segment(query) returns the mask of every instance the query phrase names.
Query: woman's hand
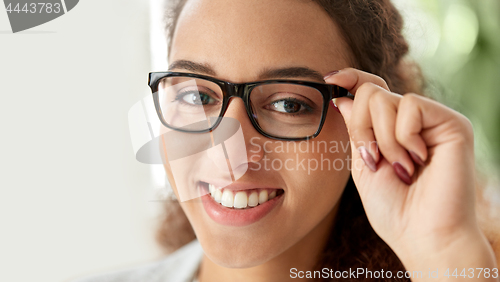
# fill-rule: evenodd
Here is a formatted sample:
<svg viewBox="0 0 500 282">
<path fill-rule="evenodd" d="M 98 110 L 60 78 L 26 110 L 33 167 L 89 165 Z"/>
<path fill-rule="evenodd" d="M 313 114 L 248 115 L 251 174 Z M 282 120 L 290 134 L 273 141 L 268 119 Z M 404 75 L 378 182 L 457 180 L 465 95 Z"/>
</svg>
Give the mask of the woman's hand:
<svg viewBox="0 0 500 282">
<path fill-rule="evenodd" d="M 379 236 L 394 250 L 407 269 L 425 272 L 439 270 L 439 277 L 443 279 L 446 268 L 450 268 L 450 276 L 455 268 L 466 269 L 479 267 L 492 268 L 496 267 L 492 250 L 478 226 L 475 211 L 475 165 L 472 126 L 468 119 L 461 114 L 430 99 L 414 94 L 399 95 L 391 93 L 385 81 L 380 77 L 354 69 L 346 69 L 325 79 L 327 83 L 341 86 L 349 90 L 355 97 L 354 101 L 347 98 L 338 98 L 336 103 L 345 121 L 349 133 L 352 152 L 352 175 L 359 192 L 370 223 Z"/>
</svg>

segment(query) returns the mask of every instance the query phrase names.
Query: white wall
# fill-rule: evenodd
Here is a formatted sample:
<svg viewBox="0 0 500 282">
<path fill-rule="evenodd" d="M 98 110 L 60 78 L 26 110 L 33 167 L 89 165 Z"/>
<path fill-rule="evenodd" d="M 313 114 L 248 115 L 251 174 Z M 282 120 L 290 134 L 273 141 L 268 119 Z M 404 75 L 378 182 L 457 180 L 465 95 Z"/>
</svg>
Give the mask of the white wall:
<svg viewBox="0 0 500 282">
<path fill-rule="evenodd" d="M 154 239 L 155 210 L 161 203 L 149 201 L 152 184 L 149 166 L 136 162 L 131 146 L 126 115 L 130 107 L 149 92 L 146 75 L 150 71 L 149 2 L 144 0 L 118 1 L 83 0 L 65 16 L 21 34 L 12 34 L 5 9 L 0 5 L 0 222 L 0 281 L 64 281 L 98 272 L 116 269 L 156 259 L 161 255 Z"/>
</svg>

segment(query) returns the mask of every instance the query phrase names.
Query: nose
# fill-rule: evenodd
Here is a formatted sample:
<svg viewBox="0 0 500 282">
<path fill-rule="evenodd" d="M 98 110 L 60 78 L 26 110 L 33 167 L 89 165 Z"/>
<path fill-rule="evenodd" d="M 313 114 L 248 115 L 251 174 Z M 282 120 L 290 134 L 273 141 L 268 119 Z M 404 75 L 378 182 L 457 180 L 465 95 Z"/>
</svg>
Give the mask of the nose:
<svg viewBox="0 0 500 282">
<path fill-rule="evenodd" d="M 217 154 L 213 154 L 211 157 L 217 166 L 221 165 L 224 166 L 229 165 L 233 172 L 235 180 L 242 176 L 250 166 L 254 165 L 262 159 L 264 153 L 260 149 L 261 143 L 265 137 L 256 131 L 249 118 L 243 101 L 240 97 L 232 97 L 229 103 L 221 124 L 228 121 L 234 121 L 239 123 L 239 130 L 241 130 L 225 140 L 222 149 L 224 151 Z M 224 130 L 220 125 L 214 132 L 215 134 L 220 127 Z M 225 156 L 225 160 L 219 159 Z M 217 160 L 212 158 L 219 158 Z"/>
</svg>

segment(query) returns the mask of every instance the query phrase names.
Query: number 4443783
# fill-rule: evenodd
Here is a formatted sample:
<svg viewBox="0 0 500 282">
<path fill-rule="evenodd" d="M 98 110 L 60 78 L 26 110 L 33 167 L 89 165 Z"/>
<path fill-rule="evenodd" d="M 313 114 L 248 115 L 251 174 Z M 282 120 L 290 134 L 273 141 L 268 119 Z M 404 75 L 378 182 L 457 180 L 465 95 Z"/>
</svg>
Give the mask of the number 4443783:
<svg viewBox="0 0 500 282">
<path fill-rule="evenodd" d="M 10 13 L 46 13 L 48 14 L 53 13 L 57 14 L 62 12 L 62 8 L 60 3 L 51 4 L 53 3 L 26 3 L 22 6 L 18 3 L 13 7 L 12 3 L 7 4 L 7 12 Z"/>
<path fill-rule="evenodd" d="M 497 268 L 490 269 L 488 268 L 470 268 L 468 269 L 464 268 L 460 270 L 461 269 L 454 268 L 456 269 L 451 269 L 452 273 L 450 275 L 450 269 L 448 268 L 444 274 L 443 276 L 448 277 L 453 277 L 457 278 L 460 277 L 467 278 L 465 277 L 472 278 L 483 278 L 481 277 L 488 278 L 497 278 L 499 277 L 499 273 Z"/>
</svg>

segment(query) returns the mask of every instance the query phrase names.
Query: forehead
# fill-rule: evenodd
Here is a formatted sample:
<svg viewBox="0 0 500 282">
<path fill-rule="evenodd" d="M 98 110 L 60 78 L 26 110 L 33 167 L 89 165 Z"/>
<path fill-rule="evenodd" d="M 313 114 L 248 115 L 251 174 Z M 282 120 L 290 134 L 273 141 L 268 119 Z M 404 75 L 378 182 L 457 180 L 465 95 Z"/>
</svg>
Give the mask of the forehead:
<svg viewBox="0 0 500 282">
<path fill-rule="evenodd" d="M 311 1 L 295 0 L 189 0 L 180 15 L 174 35 L 170 57 L 170 62 L 177 60 L 189 60 L 210 65 L 221 79 L 225 79 L 236 82 L 252 80 L 264 69 L 301 66 L 310 68 L 322 73 L 348 66 L 346 47 L 338 29 L 334 22 L 319 5 Z"/>
</svg>

